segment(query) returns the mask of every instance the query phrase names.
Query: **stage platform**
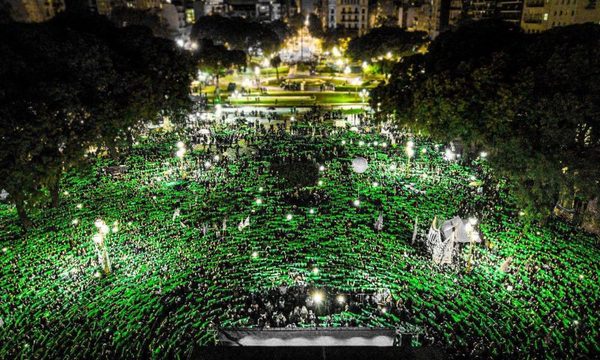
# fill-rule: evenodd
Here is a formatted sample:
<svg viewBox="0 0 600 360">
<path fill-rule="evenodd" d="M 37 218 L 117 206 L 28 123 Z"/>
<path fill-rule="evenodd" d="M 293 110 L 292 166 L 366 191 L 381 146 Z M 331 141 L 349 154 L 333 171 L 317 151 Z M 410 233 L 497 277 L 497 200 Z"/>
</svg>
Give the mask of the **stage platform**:
<svg viewBox="0 0 600 360">
<path fill-rule="evenodd" d="M 272 328 L 266 329 L 244 328 L 239 328 L 235 329 L 220 329 L 219 334 L 220 344 L 226 346 L 257 346 L 262 347 L 293 346 L 297 347 L 308 346 L 326 347 L 333 346 L 350 346 L 385 347 L 400 346 L 402 340 L 400 336 L 394 329 L 380 328 Z"/>
</svg>

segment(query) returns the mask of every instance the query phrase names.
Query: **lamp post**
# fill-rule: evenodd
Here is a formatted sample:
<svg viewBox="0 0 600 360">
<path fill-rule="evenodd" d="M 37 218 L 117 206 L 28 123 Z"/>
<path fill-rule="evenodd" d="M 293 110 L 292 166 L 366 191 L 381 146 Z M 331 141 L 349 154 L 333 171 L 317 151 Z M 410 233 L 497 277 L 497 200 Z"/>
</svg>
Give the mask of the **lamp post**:
<svg viewBox="0 0 600 360">
<path fill-rule="evenodd" d="M 254 69 L 255 79 L 256 77 L 257 90 L 259 90 L 260 84 L 260 67 L 256 66 Z"/>
<path fill-rule="evenodd" d="M 366 98 L 369 96 L 369 92 L 365 89 L 362 89 L 360 92 L 361 99 L 364 104 Z"/>
<path fill-rule="evenodd" d="M 358 87 L 362 82 L 362 81 L 359 77 L 354 79 L 353 79 L 351 83 L 355 86 L 355 92 L 357 98 L 358 96 Z"/>
</svg>

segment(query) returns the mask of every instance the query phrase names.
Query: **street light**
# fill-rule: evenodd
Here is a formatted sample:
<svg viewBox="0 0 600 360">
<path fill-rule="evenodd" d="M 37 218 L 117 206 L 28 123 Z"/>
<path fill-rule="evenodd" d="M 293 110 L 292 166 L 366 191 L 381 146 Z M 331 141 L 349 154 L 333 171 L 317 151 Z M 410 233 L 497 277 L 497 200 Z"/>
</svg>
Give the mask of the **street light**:
<svg viewBox="0 0 600 360">
<path fill-rule="evenodd" d="M 356 86 L 355 87 L 355 92 L 357 95 L 358 97 L 358 87 L 361 83 L 362 85 L 362 81 L 360 77 L 357 77 L 351 81 L 352 85 Z"/>
<path fill-rule="evenodd" d="M 256 66 L 255 65 L 254 72 L 256 78 L 257 90 L 259 89 L 260 85 L 260 76 L 261 70 L 260 72 L 260 67 Z"/>
<path fill-rule="evenodd" d="M 364 104 L 365 100 L 369 95 L 369 91 L 365 90 L 367 89 L 362 89 L 360 93 L 361 99 Z"/>
</svg>

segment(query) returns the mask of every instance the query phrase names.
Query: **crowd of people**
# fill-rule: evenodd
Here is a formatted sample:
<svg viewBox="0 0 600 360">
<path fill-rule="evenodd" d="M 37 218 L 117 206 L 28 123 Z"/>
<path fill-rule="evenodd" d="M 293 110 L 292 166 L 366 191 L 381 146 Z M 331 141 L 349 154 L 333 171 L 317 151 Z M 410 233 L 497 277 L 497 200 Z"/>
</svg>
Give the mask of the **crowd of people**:
<svg viewBox="0 0 600 360">
<path fill-rule="evenodd" d="M 357 128 L 332 126 L 336 119 L 349 120 L 345 113 L 315 109 L 292 120 L 286 115 L 277 128 L 251 121 L 261 113 L 236 113 L 229 122 L 197 119 L 184 131 L 165 132 L 158 128 L 137 139 L 138 143 L 119 159 L 97 158 L 87 171 L 70 172 L 65 176 L 60 207 L 32 213 L 36 228 L 25 234 L 20 231 L 14 207 L 0 203 L 0 358 L 28 357 L 113 358 L 126 355 L 142 357 L 183 357 L 199 345 L 215 344 L 219 328 L 256 327 L 329 326 L 385 327 L 412 326 L 422 330 L 414 345 L 439 345 L 455 355 L 500 357 L 508 353 L 547 357 L 599 353 L 598 297 L 600 292 L 597 239 L 556 220 L 543 225 L 528 222 L 512 204 L 507 184 L 493 175 L 483 158 L 463 159 L 447 148 L 393 126 L 370 124 L 368 114 L 353 115 Z M 463 249 L 452 265 L 436 266 L 422 244 L 433 218 L 448 219 L 456 215 L 477 218 L 483 244 Z M 315 162 L 319 176 L 313 184 L 290 190 L 271 168 L 274 161 Z M 102 272 L 92 238 L 99 218 L 111 227 L 105 241 L 111 262 L 111 273 Z M 369 163 L 364 174 L 353 171 L 352 160 L 363 156 Z M 106 167 L 124 165 L 121 173 L 106 172 Z"/>
</svg>

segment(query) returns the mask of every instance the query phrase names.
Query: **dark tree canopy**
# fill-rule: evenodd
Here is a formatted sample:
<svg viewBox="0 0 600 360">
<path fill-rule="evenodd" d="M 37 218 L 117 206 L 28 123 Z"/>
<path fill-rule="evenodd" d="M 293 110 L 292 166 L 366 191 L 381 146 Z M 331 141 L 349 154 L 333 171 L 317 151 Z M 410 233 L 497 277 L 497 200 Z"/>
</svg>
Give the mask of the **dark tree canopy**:
<svg viewBox="0 0 600 360">
<path fill-rule="evenodd" d="M 106 149 L 116 156 L 120 147 L 130 146 L 141 123 L 157 120 L 161 115 L 168 116 L 174 121 L 182 118 L 190 104 L 188 96 L 190 80 L 194 72 L 193 60 L 175 48 L 170 40 L 154 38 L 148 29 L 137 27 L 117 29 L 105 17 L 64 14 L 44 24 L 14 24 L 0 25 L 0 135 L 3 145 L 0 149 L 0 189 L 8 190 L 25 226 L 31 225 L 26 217 L 25 206 L 47 191 L 51 192 L 53 205 L 58 205 L 58 191 L 61 174 L 66 170 L 85 162 L 85 157 L 90 149 Z"/>
<path fill-rule="evenodd" d="M 306 160 L 298 160 L 294 161 L 275 162 L 271 164 L 271 172 L 280 179 L 282 188 L 290 190 L 295 189 L 301 189 L 309 186 L 313 186 L 317 183 L 319 175 L 318 165 L 314 161 Z"/>
<path fill-rule="evenodd" d="M 362 36 L 354 38 L 348 44 L 347 54 L 354 60 L 368 60 L 374 57 L 383 56 L 390 52 L 396 55 L 409 55 L 414 53 L 420 45 L 426 43 L 427 39 L 427 34 L 423 32 L 410 32 L 397 27 L 384 27 L 386 26 L 373 29 L 366 34 Z"/>
<path fill-rule="evenodd" d="M 540 34 L 530 35 L 515 32 L 498 22 L 479 22 L 441 35 L 433 42 L 427 55 L 407 58 L 396 67 L 389 83 L 373 91 L 373 105 L 380 103 L 381 109 L 388 113 L 394 113 L 400 123 L 414 130 L 427 133 L 441 141 L 460 140 L 473 150 L 485 150 L 490 153 L 489 162 L 499 173 L 511 179 L 521 206 L 533 213 L 547 215 L 564 193 L 575 201 L 574 206 L 599 195 L 600 159 L 600 26 L 589 24 L 557 28 Z"/>
<path fill-rule="evenodd" d="M 211 40 L 216 44 L 225 44 L 231 49 L 247 51 L 249 47 L 256 48 L 261 48 L 266 54 L 270 54 L 278 50 L 281 44 L 282 40 L 277 34 L 267 26 L 260 23 L 251 21 L 237 17 L 228 18 L 217 15 L 203 16 L 197 20 L 192 29 L 191 37 L 196 40 L 207 39 Z"/>
<path fill-rule="evenodd" d="M 199 68 L 214 75 L 216 78 L 218 89 L 219 78 L 224 75 L 226 70 L 233 68 L 243 69 L 247 64 L 247 56 L 245 52 L 241 50 L 228 50 L 224 45 L 216 45 L 210 40 L 202 40 L 199 46 L 199 50 L 196 56 Z"/>
<path fill-rule="evenodd" d="M 170 35 L 167 26 L 163 22 L 159 14 L 154 9 L 148 9 L 144 10 L 121 6 L 116 8 L 111 11 L 110 18 L 118 27 L 137 26 L 143 26 L 151 29 L 154 36 L 167 38 Z"/>
</svg>

